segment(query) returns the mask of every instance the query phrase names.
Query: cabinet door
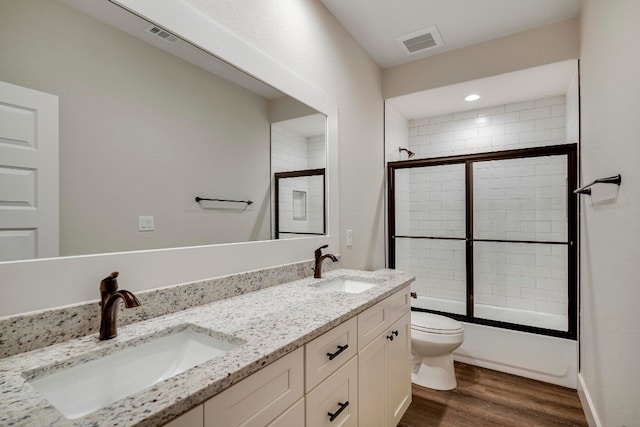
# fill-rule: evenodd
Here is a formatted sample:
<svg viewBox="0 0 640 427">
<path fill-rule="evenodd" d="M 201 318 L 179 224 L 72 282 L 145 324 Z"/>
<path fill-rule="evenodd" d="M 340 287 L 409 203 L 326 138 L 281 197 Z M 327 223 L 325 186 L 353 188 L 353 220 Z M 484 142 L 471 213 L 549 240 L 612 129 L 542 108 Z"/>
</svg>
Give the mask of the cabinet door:
<svg viewBox="0 0 640 427">
<path fill-rule="evenodd" d="M 358 425 L 358 355 L 353 358 L 322 382 L 306 396 L 306 427 L 354 427 Z M 330 418 L 329 413 L 335 416 Z"/>
<path fill-rule="evenodd" d="M 389 298 L 387 298 L 362 312 L 357 316 L 358 328 L 358 349 L 362 350 L 388 328 L 392 323 L 389 318 L 390 312 L 388 308 Z"/>
<path fill-rule="evenodd" d="M 205 427 L 227 427 L 244 426 L 263 427 L 271 422 L 303 396 L 303 349 L 300 348 L 276 361 L 214 397 L 204 403 L 204 413 Z"/>
<path fill-rule="evenodd" d="M 302 398 L 284 413 L 271 423 L 267 427 L 290 427 L 299 426 L 301 427 L 305 425 L 305 413 L 304 398 Z"/>
<path fill-rule="evenodd" d="M 386 418 L 385 412 L 385 396 L 386 390 L 385 371 L 387 356 L 387 352 L 386 348 L 387 342 L 386 334 L 381 334 L 373 341 L 367 347 L 360 351 L 358 356 L 359 362 L 359 425 L 369 427 L 384 427 Z"/>
<path fill-rule="evenodd" d="M 411 313 L 407 313 L 391 326 L 389 333 L 384 337 L 387 339 L 386 348 L 386 375 L 387 381 L 386 391 L 387 419 L 386 426 L 396 426 L 406 411 L 412 399 L 411 388 L 410 365 L 411 335 L 410 327 Z M 393 337 L 392 340 L 386 336 Z"/>
<path fill-rule="evenodd" d="M 204 423 L 204 411 L 203 404 L 201 404 L 176 418 L 168 423 L 163 426 L 165 427 L 203 427 Z"/>
<path fill-rule="evenodd" d="M 386 309 L 388 312 L 387 316 L 390 322 L 390 324 L 396 321 L 406 313 L 410 311 L 411 305 L 410 290 L 410 286 L 406 286 L 406 287 L 387 298 L 388 302 Z"/>
</svg>

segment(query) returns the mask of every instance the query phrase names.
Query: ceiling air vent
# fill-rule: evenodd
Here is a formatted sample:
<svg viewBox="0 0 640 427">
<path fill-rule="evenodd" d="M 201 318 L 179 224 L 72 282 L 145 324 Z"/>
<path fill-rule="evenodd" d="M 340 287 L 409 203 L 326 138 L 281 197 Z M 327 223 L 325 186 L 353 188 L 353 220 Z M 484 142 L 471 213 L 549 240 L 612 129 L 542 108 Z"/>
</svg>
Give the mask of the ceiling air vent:
<svg viewBox="0 0 640 427">
<path fill-rule="evenodd" d="M 174 44 L 179 40 L 176 36 L 170 33 L 165 30 L 154 25 L 151 26 L 145 29 L 145 31 L 153 35 L 162 39 L 167 42 Z"/>
<path fill-rule="evenodd" d="M 407 55 L 410 55 L 426 51 L 427 50 L 442 46 L 444 44 L 436 26 L 434 25 L 396 38 L 396 41 L 400 44 Z"/>
</svg>

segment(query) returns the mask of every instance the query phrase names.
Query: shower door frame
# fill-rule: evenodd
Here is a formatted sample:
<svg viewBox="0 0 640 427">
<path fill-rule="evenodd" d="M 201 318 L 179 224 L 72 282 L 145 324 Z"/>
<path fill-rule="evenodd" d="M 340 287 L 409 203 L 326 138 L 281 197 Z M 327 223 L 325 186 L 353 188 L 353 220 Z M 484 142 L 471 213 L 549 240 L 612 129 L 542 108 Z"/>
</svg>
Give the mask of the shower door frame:
<svg viewBox="0 0 640 427">
<path fill-rule="evenodd" d="M 314 169 L 309 169 L 293 171 L 279 172 L 274 173 L 274 239 L 280 239 L 280 234 L 287 234 L 305 236 L 323 236 L 327 234 L 327 206 L 326 183 L 326 172 L 325 168 L 318 168 Z M 282 179 L 306 177 L 311 177 L 312 176 L 322 176 L 322 192 L 323 216 L 322 233 L 306 232 L 300 232 L 284 231 L 280 230 L 280 205 L 279 201 L 280 195 L 280 180 Z"/>
<path fill-rule="evenodd" d="M 578 254 L 577 250 L 578 234 L 578 195 L 573 193 L 577 186 L 577 144 L 564 144 L 560 145 L 441 157 L 390 162 L 387 163 L 388 203 L 387 211 L 388 267 L 394 269 L 396 264 L 395 253 L 395 238 L 451 240 L 465 241 L 466 261 L 466 315 L 419 308 L 412 308 L 412 310 L 442 314 L 466 322 L 575 340 L 577 339 L 578 285 Z M 567 242 L 505 239 L 474 239 L 473 198 L 473 164 L 477 162 L 552 156 L 565 155 L 567 159 Z M 474 265 L 473 242 L 567 245 L 567 277 L 567 320 L 568 326 L 567 331 L 563 331 L 501 321 L 478 318 L 474 316 Z M 465 237 L 395 236 L 395 170 L 447 165 L 465 164 Z"/>
</svg>

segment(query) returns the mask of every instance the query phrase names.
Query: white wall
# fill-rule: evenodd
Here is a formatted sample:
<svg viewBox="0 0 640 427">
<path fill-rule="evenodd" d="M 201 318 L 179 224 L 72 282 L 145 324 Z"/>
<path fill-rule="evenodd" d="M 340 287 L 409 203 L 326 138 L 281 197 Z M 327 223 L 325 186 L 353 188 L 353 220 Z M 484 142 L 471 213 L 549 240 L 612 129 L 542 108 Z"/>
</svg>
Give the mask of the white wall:
<svg viewBox="0 0 640 427">
<path fill-rule="evenodd" d="M 386 69 L 383 74 L 383 93 L 385 99 L 466 81 L 498 75 L 504 73 L 577 58 L 579 49 L 579 23 L 577 18 L 566 21 L 492 40 Z"/>
<path fill-rule="evenodd" d="M 605 427 L 640 426 L 640 372 L 638 368 L 640 311 L 637 306 L 640 299 L 640 169 L 637 164 L 640 156 L 640 57 L 637 53 L 640 42 L 640 28 L 637 19 L 640 14 L 640 2 L 633 0 L 617 0 L 613 1 L 585 0 L 581 22 L 581 117 L 582 183 L 588 183 L 597 178 L 622 174 L 622 184 L 615 199 L 595 205 L 588 196 L 582 196 L 581 215 L 581 364 L 580 371 L 583 403 L 590 410 L 591 424 Z"/>
</svg>

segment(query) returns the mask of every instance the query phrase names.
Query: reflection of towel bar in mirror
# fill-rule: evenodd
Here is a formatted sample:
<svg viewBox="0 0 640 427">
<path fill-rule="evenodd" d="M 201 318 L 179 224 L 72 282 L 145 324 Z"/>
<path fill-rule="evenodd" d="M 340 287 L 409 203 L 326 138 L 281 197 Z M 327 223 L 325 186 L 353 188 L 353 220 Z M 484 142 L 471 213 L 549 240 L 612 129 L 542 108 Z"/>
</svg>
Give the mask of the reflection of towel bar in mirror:
<svg viewBox="0 0 640 427">
<path fill-rule="evenodd" d="M 586 185 L 575 190 L 574 191 L 575 194 L 584 194 L 591 195 L 591 191 L 590 187 L 594 185 L 599 183 L 610 184 L 615 184 L 619 186 L 621 183 L 621 176 L 619 173 L 618 175 L 604 178 L 600 178 L 595 180 L 589 184 Z"/>
<path fill-rule="evenodd" d="M 248 205 L 250 205 L 254 202 L 250 200 L 245 201 L 243 200 L 234 200 L 224 199 L 206 198 L 202 198 L 197 196 L 195 199 L 196 202 L 205 201 L 227 202 L 232 203 L 244 203 Z"/>
</svg>

